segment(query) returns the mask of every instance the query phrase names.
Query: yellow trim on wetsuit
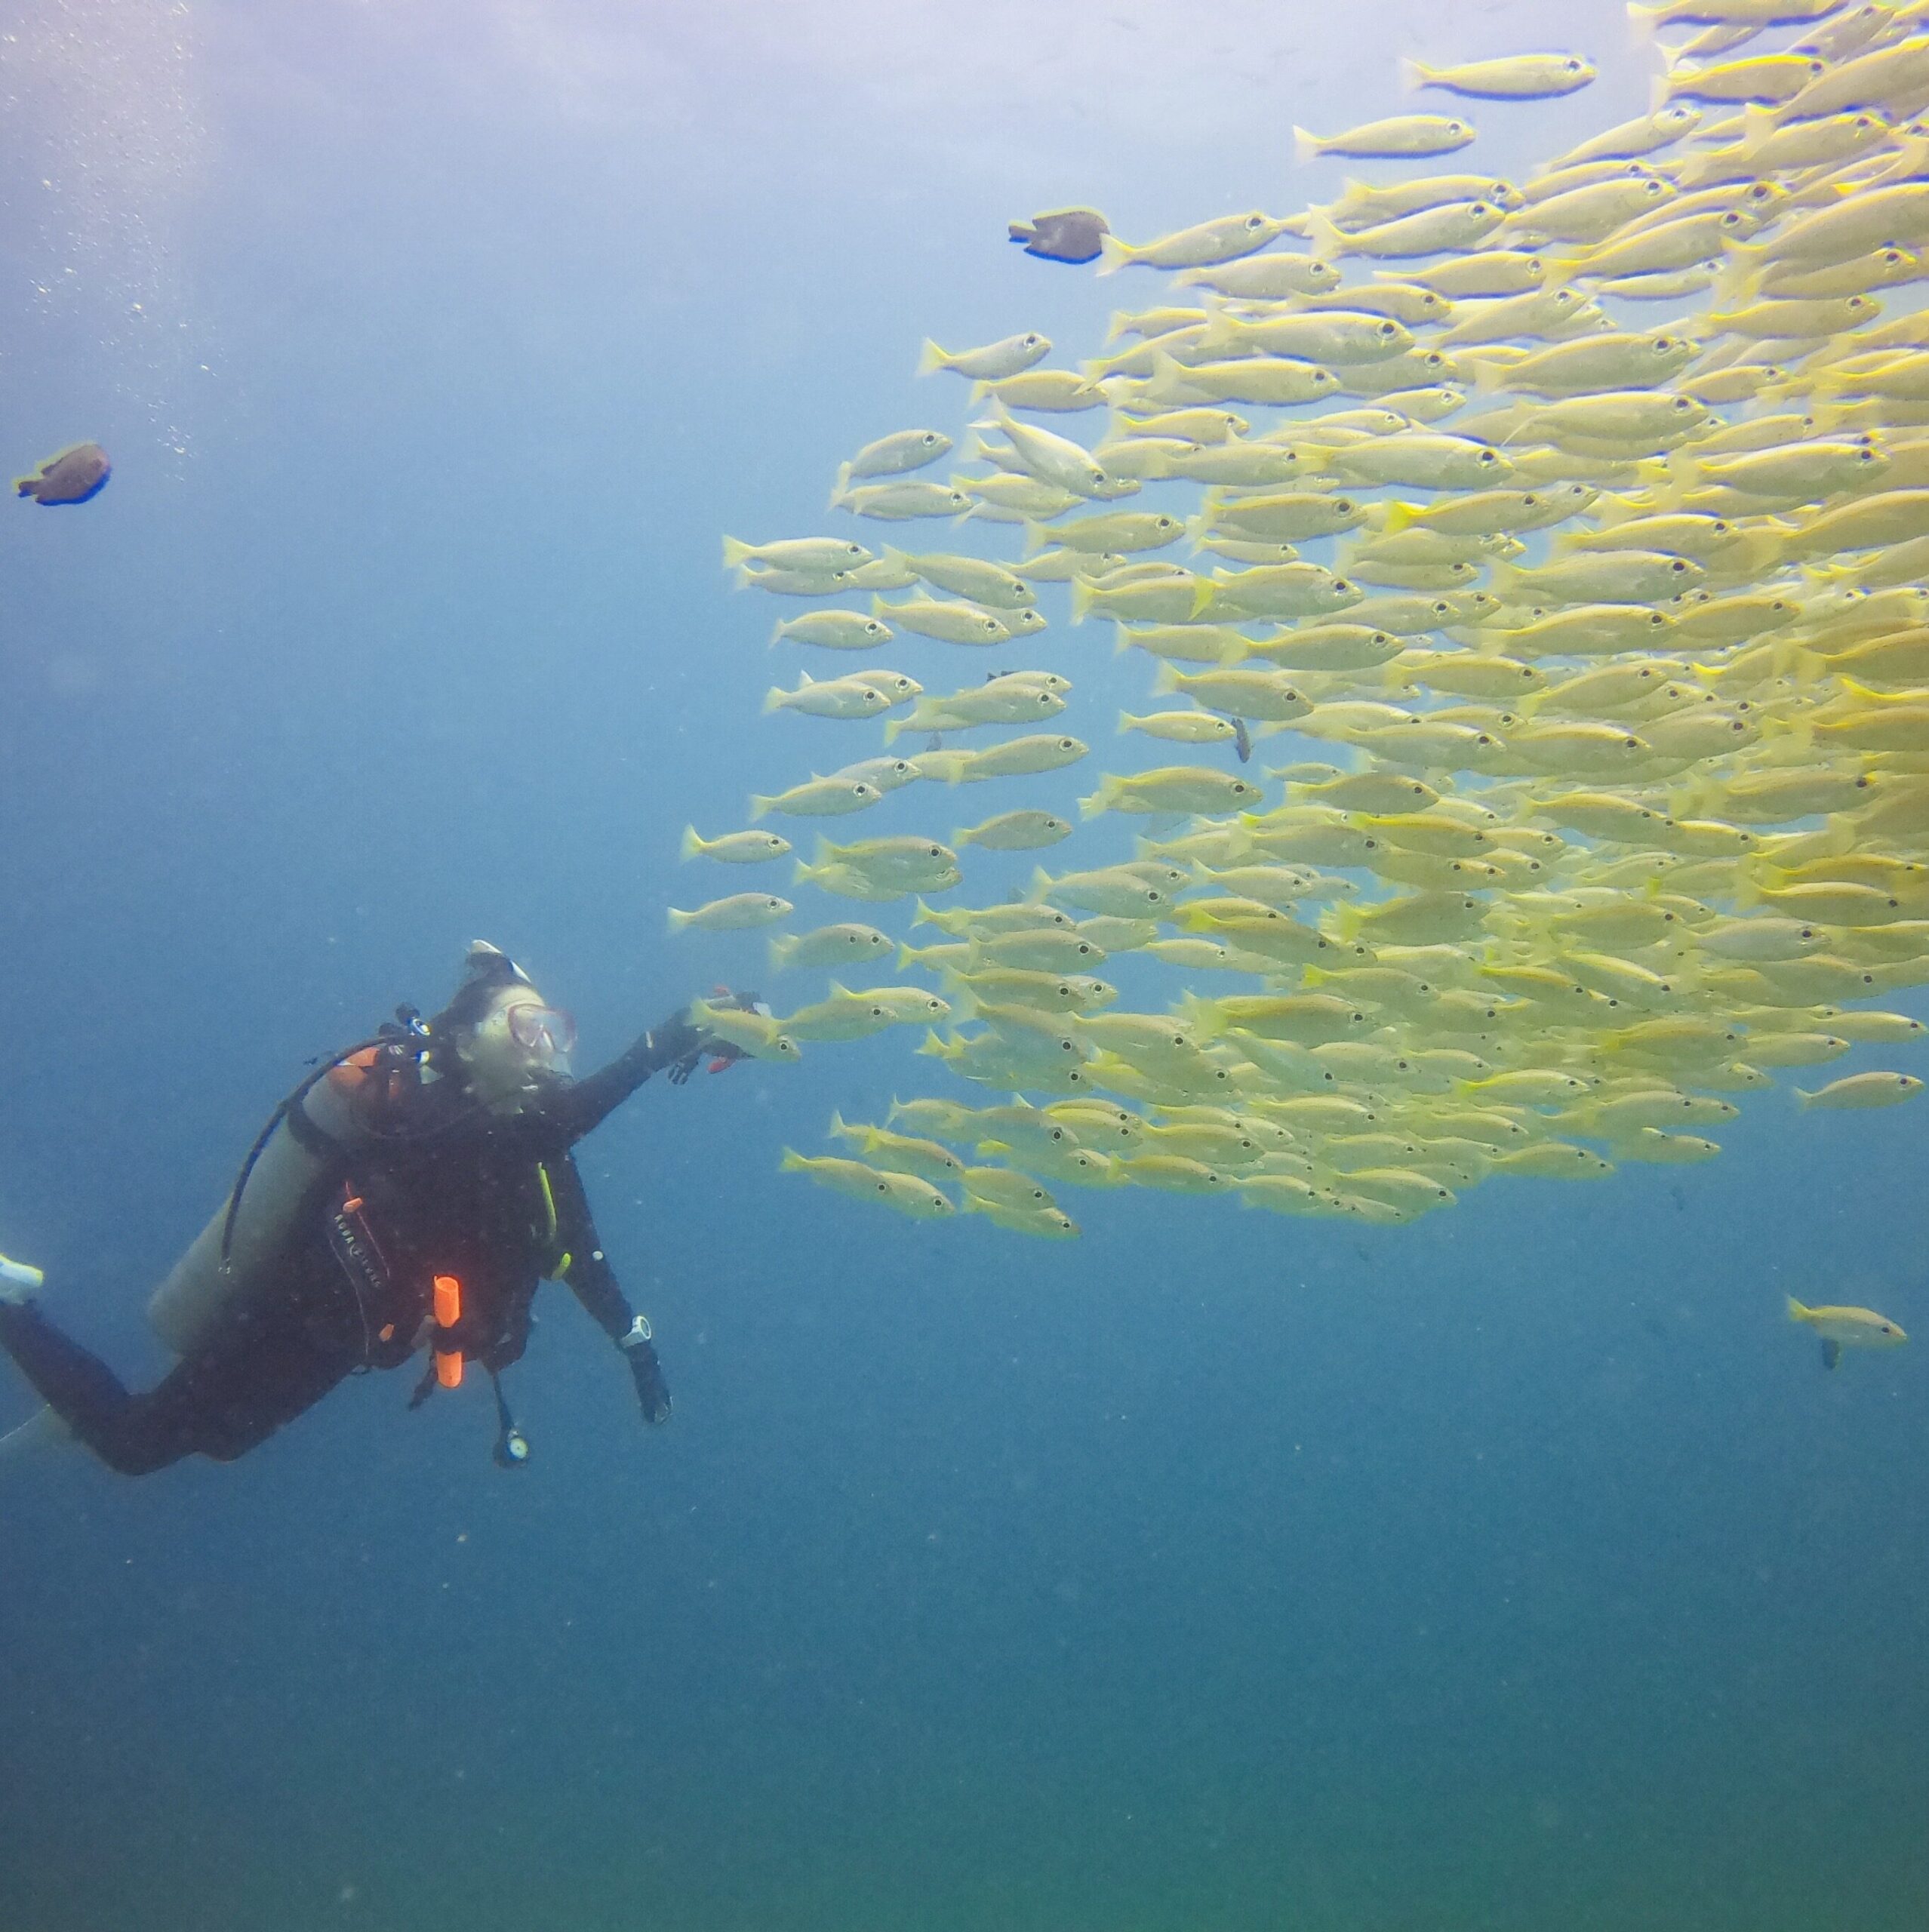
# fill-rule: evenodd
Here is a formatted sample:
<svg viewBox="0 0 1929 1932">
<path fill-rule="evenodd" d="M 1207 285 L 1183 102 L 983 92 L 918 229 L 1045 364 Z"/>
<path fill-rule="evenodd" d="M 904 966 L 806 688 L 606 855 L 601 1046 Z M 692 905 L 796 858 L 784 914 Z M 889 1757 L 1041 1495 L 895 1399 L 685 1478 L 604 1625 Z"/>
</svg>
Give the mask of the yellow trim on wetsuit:
<svg viewBox="0 0 1929 1932">
<path fill-rule="evenodd" d="M 538 1162 L 536 1169 L 545 1210 L 546 1225 L 542 1236 L 543 1248 L 552 1258 L 546 1272 L 552 1279 L 566 1280 L 574 1258 L 568 1251 L 557 1251 L 559 1223 L 551 1183 L 544 1163 Z"/>
</svg>

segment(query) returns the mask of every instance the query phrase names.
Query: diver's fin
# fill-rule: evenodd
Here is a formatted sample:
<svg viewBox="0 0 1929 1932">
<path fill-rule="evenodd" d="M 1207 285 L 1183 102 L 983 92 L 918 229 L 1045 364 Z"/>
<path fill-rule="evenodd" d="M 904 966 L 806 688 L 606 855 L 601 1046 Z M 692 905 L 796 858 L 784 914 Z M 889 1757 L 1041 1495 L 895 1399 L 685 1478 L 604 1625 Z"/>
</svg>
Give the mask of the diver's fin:
<svg viewBox="0 0 1929 1932">
<path fill-rule="evenodd" d="M 1822 1360 L 1825 1368 L 1832 1371 L 1838 1366 L 1841 1354 L 1841 1344 L 1836 1338 L 1824 1337 L 1821 1342 Z"/>
</svg>

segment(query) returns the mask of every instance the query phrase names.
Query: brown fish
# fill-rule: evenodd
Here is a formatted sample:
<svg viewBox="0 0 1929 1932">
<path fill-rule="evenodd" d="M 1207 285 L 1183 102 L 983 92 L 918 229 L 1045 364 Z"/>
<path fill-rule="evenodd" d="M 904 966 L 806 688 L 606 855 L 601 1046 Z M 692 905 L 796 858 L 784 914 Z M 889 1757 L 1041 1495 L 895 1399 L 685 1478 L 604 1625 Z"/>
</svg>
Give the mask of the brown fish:
<svg viewBox="0 0 1929 1932">
<path fill-rule="evenodd" d="M 1081 207 L 1036 214 L 1029 223 L 1013 223 L 1008 226 L 1010 240 L 1023 245 L 1026 253 L 1037 257 L 1076 265 L 1096 260 L 1101 252 L 1102 238 L 1110 231 L 1105 217 L 1096 211 Z"/>
<path fill-rule="evenodd" d="M 45 462 L 36 473 L 14 479 L 17 495 L 34 498 L 45 506 L 78 504 L 90 500 L 103 488 L 111 473 L 111 462 L 104 450 L 95 443 L 85 442 L 68 448 Z"/>
</svg>

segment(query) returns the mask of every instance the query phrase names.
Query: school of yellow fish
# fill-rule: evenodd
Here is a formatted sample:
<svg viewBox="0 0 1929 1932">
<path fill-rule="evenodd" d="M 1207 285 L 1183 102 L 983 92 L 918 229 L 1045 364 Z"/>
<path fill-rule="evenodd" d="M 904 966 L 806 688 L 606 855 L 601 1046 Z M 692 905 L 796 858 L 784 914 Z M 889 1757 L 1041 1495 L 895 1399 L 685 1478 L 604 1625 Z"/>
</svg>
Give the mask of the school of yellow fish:
<svg viewBox="0 0 1929 1932">
<path fill-rule="evenodd" d="M 963 1087 L 896 1103 L 883 1123 L 830 1123 L 842 1154 L 784 1154 L 785 1168 L 917 1218 L 971 1211 L 1032 1235 L 1077 1233 L 1054 1190 L 1134 1184 L 1296 1214 L 1407 1221 L 1494 1175 L 1598 1178 L 1621 1162 L 1700 1162 L 1744 1097 L 1799 1069 L 1805 1107 L 1872 1108 L 1921 1091 L 1905 1072 L 1825 1072 L 1854 1044 L 1914 1041 L 1921 1023 L 1866 1002 L 1929 980 L 1929 0 L 1670 0 L 1629 10 L 1643 39 L 1670 29 L 1651 112 L 1583 142 L 1518 183 L 1445 170 L 1346 191 L 1295 217 L 1237 213 L 1137 246 L 1106 235 L 1100 273 L 1149 267 L 1171 277 L 1079 369 L 1044 366 L 1054 345 L 1035 333 L 923 360 L 972 384 L 968 429 L 903 430 L 841 466 L 832 510 L 884 524 L 941 518 L 1024 539 L 1016 560 L 820 536 L 724 547 L 741 583 L 800 602 L 772 644 L 852 654 L 867 668 L 771 690 L 765 708 L 884 726 L 881 751 L 753 799 L 749 829 L 685 840 L 685 857 L 757 865 L 792 854 L 768 824 L 858 815 L 906 784 L 921 806 L 1004 780 L 1008 807 L 956 832 L 821 839 L 796 878 L 833 897 L 912 912 L 904 943 L 854 919 L 773 938 L 774 966 L 831 969 L 826 997 L 774 1016 L 699 1006 L 700 1024 L 768 1060 L 903 1026 Z M 1044 852 L 1074 833 L 1069 817 L 1023 803 L 1022 780 L 1088 760 L 1069 661 L 1107 626 L 1149 669 L 1155 702 L 1116 723 L 1174 761 L 1096 777 L 1079 806 L 1106 863 L 1037 872 L 1026 897 L 962 903 L 971 851 Z M 1570 94 L 1595 78 L 1579 55 L 1557 52 L 1408 72 L 1409 83 L 1487 103 Z M 1469 116 L 1414 113 L 1297 142 L 1300 155 L 1432 159 L 1477 138 Z M 1072 626 L 1051 669 L 974 674 L 969 652 L 1044 632 L 1040 596 L 1069 595 Z M 795 909 L 774 893 L 740 892 L 670 915 L 674 927 L 780 925 Z M 1143 975 L 1125 955 L 1177 969 L 1177 1001 L 1127 1011 L 1105 974 Z M 869 666 L 909 638 L 953 690 Z M 913 969 L 932 984 L 845 986 Z"/>
</svg>

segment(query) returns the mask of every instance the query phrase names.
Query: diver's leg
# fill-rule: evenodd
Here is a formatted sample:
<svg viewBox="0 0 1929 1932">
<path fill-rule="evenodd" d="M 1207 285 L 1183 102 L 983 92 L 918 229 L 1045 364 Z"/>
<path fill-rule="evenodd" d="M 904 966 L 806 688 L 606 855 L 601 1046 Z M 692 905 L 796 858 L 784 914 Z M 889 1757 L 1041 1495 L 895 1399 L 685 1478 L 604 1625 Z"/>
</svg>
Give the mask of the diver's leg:
<svg viewBox="0 0 1929 1932">
<path fill-rule="evenodd" d="M 32 1304 L 0 1303 L 0 1341 L 35 1390 L 83 1443 L 111 1466 L 128 1474 L 146 1473 L 192 1451 L 195 1444 L 187 1438 L 171 1445 L 145 1423 L 136 1406 L 143 1400 L 131 1395 L 107 1365 L 50 1324 Z"/>
<path fill-rule="evenodd" d="M 197 1452 L 220 1460 L 232 1460 L 318 1401 L 353 1367 L 355 1358 L 318 1342 L 297 1321 L 220 1321 L 207 1342 L 183 1359 L 149 1392 L 132 1394 L 106 1364 L 46 1321 L 34 1308 L 0 1304 L 0 1340 L 36 1391 L 86 1446 L 111 1468 L 126 1475 L 147 1474 Z"/>
</svg>

